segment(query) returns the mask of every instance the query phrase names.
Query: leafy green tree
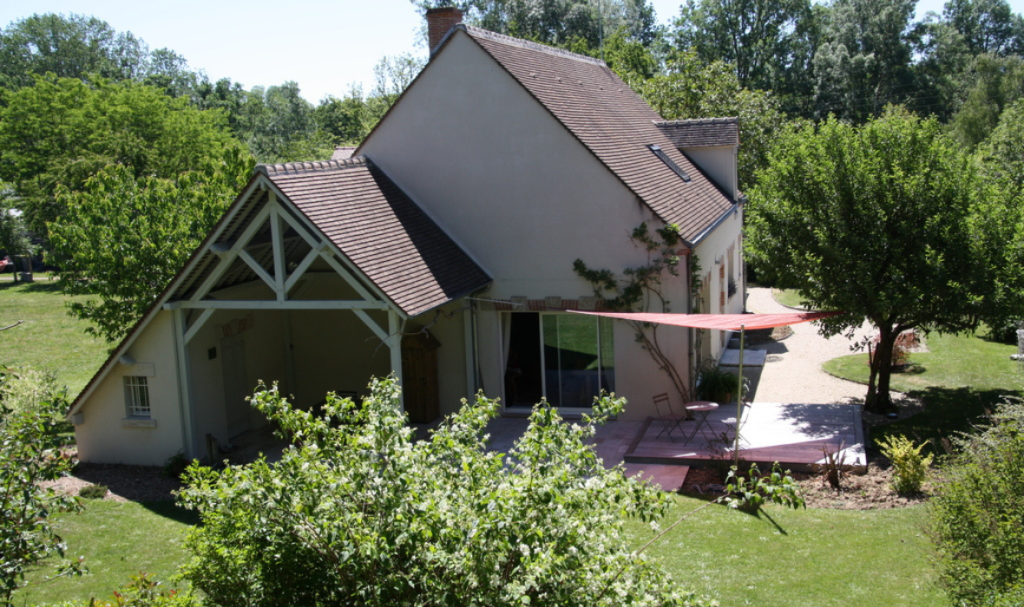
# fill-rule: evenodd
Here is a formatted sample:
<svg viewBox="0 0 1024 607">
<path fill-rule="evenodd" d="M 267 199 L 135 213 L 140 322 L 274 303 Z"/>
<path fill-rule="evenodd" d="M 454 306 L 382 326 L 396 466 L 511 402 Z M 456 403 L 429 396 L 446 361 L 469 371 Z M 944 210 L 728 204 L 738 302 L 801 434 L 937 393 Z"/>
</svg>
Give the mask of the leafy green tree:
<svg viewBox="0 0 1024 607">
<path fill-rule="evenodd" d="M 889 390 L 893 344 L 900 333 L 913 328 L 953 332 L 974 330 L 981 319 L 999 317 L 1019 306 L 1021 265 L 1021 210 L 984 187 L 967 155 L 943 135 L 940 124 L 934 119 L 923 120 L 896 107 L 859 128 L 832 117 L 819 125 L 801 124 L 785 130 L 749 198 L 746 239 L 747 258 L 762 277 L 781 287 L 797 289 L 811 308 L 848 312 L 821 323 L 821 333 L 831 336 L 860 326 L 865 319 L 877 329 L 879 338 L 865 403 L 869 411 L 884 412 L 892 408 Z"/>
<path fill-rule="evenodd" d="M 15 198 L 12 189 L 4 184 L 0 183 L 0 251 L 5 255 L 25 255 L 29 253 L 29 243 L 21 211 L 15 207 Z"/>
<path fill-rule="evenodd" d="M 655 14 L 647 0 L 464 0 L 453 2 L 449 0 L 409 0 L 423 10 L 444 6 L 456 6 L 462 11 L 466 21 L 489 30 L 583 53 L 599 54 L 604 40 L 622 27 L 630 39 L 639 41 L 646 46 L 651 44 L 656 37 Z"/>
<path fill-rule="evenodd" d="M 979 148 L 978 154 L 982 174 L 991 181 L 1004 185 L 1011 196 L 1024 196 L 1024 99 L 1018 99 L 1002 113 L 998 124 L 989 137 Z"/>
<path fill-rule="evenodd" d="M 913 47 L 911 22 L 917 0 L 834 0 L 825 14 L 821 40 L 813 59 L 816 93 L 815 104 L 817 117 L 822 118 L 830 114 L 861 121 L 879 114 L 887 104 L 904 103 L 915 98 L 915 82 L 911 64 Z"/>
<path fill-rule="evenodd" d="M 948 0 L 943 9 L 944 20 L 952 26 L 959 35 L 967 52 L 972 56 L 987 54 L 1002 56 L 1024 53 L 1024 17 L 1013 13 L 1007 0 Z"/>
<path fill-rule="evenodd" d="M 17 381 L 16 374 L 0 372 L 0 606 L 9 607 L 13 605 L 12 594 L 25 585 L 25 573 L 42 559 L 53 556 L 64 557 L 66 546 L 54 528 L 49 517 L 53 513 L 78 510 L 80 505 L 77 499 L 40 486 L 41 482 L 58 478 L 71 469 L 71 460 L 60 453 L 61 441 L 55 429 L 66 410 L 67 402 L 63 397 L 34 402 L 31 407 L 20 407 L 15 413 L 9 403 L 10 383 Z M 80 573 L 80 564 L 65 562 L 57 567 L 58 576 Z"/>
<path fill-rule="evenodd" d="M 148 52 L 145 42 L 129 33 L 117 33 L 104 21 L 78 14 L 64 15 L 49 13 L 41 15 L 36 14 L 11 24 L 0 32 L 0 87 L 15 88 L 34 85 L 34 77 L 52 73 L 59 77 L 89 80 L 96 76 L 114 80 L 133 79 L 141 76 Z"/>
<path fill-rule="evenodd" d="M 98 298 L 70 304 L 71 314 L 93 322 L 88 331 L 114 341 L 124 336 L 182 266 L 247 181 L 253 169 L 253 159 L 238 148 L 226 148 L 218 158 L 206 159 L 200 167 L 171 178 L 139 176 L 129 166 L 110 164 L 90 178 L 81 191 L 61 187 L 56 198 L 64 212 L 52 225 L 50 235 L 55 257 L 59 260 L 62 290 L 69 295 L 87 294 Z"/>
<path fill-rule="evenodd" d="M 1024 58 L 1015 55 L 1001 58 L 990 55 L 981 55 L 974 59 L 970 73 L 963 74 L 962 78 L 972 83 L 960 108 L 953 119 L 953 133 L 963 145 L 973 148 L 986 139 L 997 125 L 1004 110 L 1015 101 L 1024 97 Z"/>
<path fill-rule="evenodd" d="M 719 61 L 733 65 L 740 85 L 745 88 L 771 90 L 780 86 L 784 74 L 790 67 L 801 22 L 811 17 L 811 6 L 809 0 L 687 0 L 674 24 L 672 35 L 675 47 L 681 50 L 693 49 L 704 64 Z"/>
<path fill-rule="evenodd" d="M 74 78 L 37 77 L 36 84 L 3 94 L 0 108 L 0 178 L 14 184 L 29 227 L 40 234 L 47 234 L 47 224 L 64 215 L 55 195 L 58 186 L 74 192 L 83 189 L 87 179 L 109 164 L 128 166 L 135 177 L 150 176 L 171 178 L 202 165 L 207 159 L 220 157 L 225 149 L 239 146 L 226 127 L 223 115 L 216 112 L 204 112 L 191 107 L 186 99 L 171 99 L 159 89 L 128 81 L 116 84 L 102 79 L 89 85 Z"/>
<path fill-rule="evenodd" d="M 321 129 L 330 135 L 336 144 L 355 144 L 361 141 L 369 132 L 366 127 L 367 119 L 365 115 L 367 111 L 367 104 L 363 96 L 361 87 L 354 85 L 347 95 L 342 98 L 331 96 L 325 97 L 314 110 L 314 118 Z"/>
<path fill-rule="evenodd" d="M 180 498 L 184 505 L 199 511 L 203 524 L 190 531 L 185 544 L 194 556 L 183 568 L 183 576 L 217 605 L 526 605 L 704 605 L 705 600 L 673 587 L 664 572 L 641 554 L 631 552 L 623 532 L 628 518 L 652 522 L 662 517 L 670 503 L 666 495 L 646 482 L 625 478 L 621 468 L 606 469 L 588 442 L 596 425 L 622 409 L 623 399 L 601 398 L 582 425 L 563 422 L 552 407 L 542 404 L 534 408 L 528 429 L 507 455 L 486 449 L 485 424 L 498 413 L 498 403 L 478 395 L 475 405 L 466 404 L 423 440 L 416 441 L 402 411 L 398 383 L 389 379 L 371 383 L 371 395 L 360 404 L 328 394 L 322 418 L 291 407 L 274 388 L 257 390 L 252 403 L 295 442 L 276 464 L 261 460 L 247 466 L 230 466 L 219 472 L 193 464 L 186 473 L 187 486 Z"/>
</svg>

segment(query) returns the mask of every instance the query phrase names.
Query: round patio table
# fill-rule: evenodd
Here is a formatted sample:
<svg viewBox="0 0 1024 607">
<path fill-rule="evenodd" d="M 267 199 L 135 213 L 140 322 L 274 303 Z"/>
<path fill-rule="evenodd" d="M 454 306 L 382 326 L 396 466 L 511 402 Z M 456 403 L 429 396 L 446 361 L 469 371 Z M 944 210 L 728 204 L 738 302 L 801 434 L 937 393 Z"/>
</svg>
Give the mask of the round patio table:
<svg viewBox="0 0 1024 607">
<path fill-rule="evenodd" d="M 711 428 L 707 419 L 708 415 L 719 408 L 719 404 L 711 401 L 693 401 L 684 405 L 685 409 L 693 414 L 697 422 L 696 426 L 684 444 L 687 444 L 694 438 L 698 431 L 703 435 L 706 441 L 710 442 L 713 437 L 709 437 L 706 431 Z"/>
</svg>

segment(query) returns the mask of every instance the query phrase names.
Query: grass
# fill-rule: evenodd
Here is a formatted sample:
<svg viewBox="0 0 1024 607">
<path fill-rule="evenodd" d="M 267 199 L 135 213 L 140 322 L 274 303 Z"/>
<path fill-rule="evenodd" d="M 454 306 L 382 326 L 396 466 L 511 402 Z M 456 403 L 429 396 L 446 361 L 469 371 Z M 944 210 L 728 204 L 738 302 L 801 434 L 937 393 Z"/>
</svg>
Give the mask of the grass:
<svg viewBox="0 0 1024 607">
<path fill-rule="evenodd" d="M 937 578 L 929 563 L 933 550 L 923 528 L 928 513 L 920 506 L 891 510 L 849 511 L 818 509 L 794 511 L 771 505 L 756 517 L 716 505 L 694 515 L 647 549 L 678 580 L 714 597 L 726 606 L 756 605 L 760 607 L 838 606 L 847 607 L 890 605 L 931 607 L 951 604 L 936 583 Z M 692 498 L 676 497 L 676 508 L 663 522 L 666 526 L 704 502 Z M 633 529 L 638 545 L 651 537 L 651 532 L 638 523 Z"/>
<path fill-rule="evenodd" d="M 87 322 L 68 315 L 65 303 L 69 299 L 62 295 L 57 281 L 50 280 L 46 274 L 37 273 L 33 283 L 14 283 L 11 274 L 0 274 L 0 328 L 22 321 L 18 326 L 0 332 L 0 363 L 13 366 L 26 366 L 55 373 L 60 383 L 68 386 L 70 395 L 74 397 L 83 388 L 107 356 L 108 346 L 104 340 L 86 333 Z M 84 302 L 85 296 L 74 299 Z"/>
<path fill-rule="evenodd" d="M 50 568 L 40 567 L 30 572 L 28 579 L 33 585 L 14 593 L 14 605 L 38 605 L 68 601 L 84 604 L 91 598 L 108 599 L 113 591 L 129 581 L 129 576 L 142 572 L 155 574 L 156 579 L 166 584 L 186 557 L 182 542 L 186 530 L 198 521 L 194 514 L 174 506 L 173 502 L 136 503 L 101 500 L 85 500 L 85 511 L 78 514 L 62 514 L 55 517 L 58 533 L 67 541 L 67 558 L 83 556 L 90 573 L 76 578 L 61 578 L 35 585 L 53 573 Z"/>
<path fill-rule="evenodd" d="M 1024 375 L 1018 363 L 1008 357 L 1017 351 L 1015 346 L 996 343 L 977 336 L 933 334 L 926 337 L 929 352 L 911 354 L 908 371 L 892 374 L 891 389 L 907 393 L 925 403 L 925 409 L 917 415 L 873 430 L 872 435 L 879 438 L 891 434 L 904 434 L 918 441 L 931 440 L 933 445 L 938 445 L 942 439 L 956 432 L 970 431 L 975 423 L 1006 396 L 1021 396 L 1024 385 Z M 833 375 L 867 384 L 869 373 L 866 353 L 837 358 L 825 363 L 824 369 Z"/>
<path fill-rule="evenodd" d="M 802 299 L 796 290 L 785 289 L 772 289 L 772 295 L 776 301 L 785 306 L 793 308 L 803 308 Z"/>
<path fill-rule="evenodd" d="M 933 550 L 923 531 L 926 514 L 924 507 L 867 511 L 811 510 L 792 511 L 771 505 L 756 517 L 715 505 L 698 513 L 647 549 L 678 581 L 695 587 L 730 606 L 757 605 L 761 607 L 902 605 L 907 607 L 948 605 L 928 562 Z M 58 580 L 16 593 L 15 605 L 35 605 L 65 601 L 86 602 L 90 597 L 105 598 L 134 574 L 145 571 L 166 583 L 186 557 L 181 542 L 187 527 L 196 522 L 192 513 L 175 508 L 168 502 L 147 504 L 88 501 L 82 514 L 57 516 L 59 530 L 69 545 L 69 556 L 83 555 L 92 573 L 79 578 Z M 667 525 L 704 503 L 699 500 L 675 495 L 676 506 L 663 522 Z M 637 547 L 651 537 L 650 528 L 633 522 L 630 529 Z M 41 580 L 48 570 L 40 568 L 29 575 L 32 581 Z"/>
</svg>

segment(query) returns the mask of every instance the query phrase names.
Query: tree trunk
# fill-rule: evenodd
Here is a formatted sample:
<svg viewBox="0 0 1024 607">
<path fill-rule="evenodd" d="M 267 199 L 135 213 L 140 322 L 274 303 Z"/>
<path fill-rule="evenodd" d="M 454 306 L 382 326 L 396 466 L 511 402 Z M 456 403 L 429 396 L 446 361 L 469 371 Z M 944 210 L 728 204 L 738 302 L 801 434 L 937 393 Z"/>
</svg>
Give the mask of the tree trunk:
<svg viewBox="0 0 1024 607">
<path fill-rule="evenodd" d="M 891 326 L 879 327 L 879 342 L 875 349 L 872 365 L 877 371 L 877 388 L 873 393 L 870 386 L 865 402 L 865 411 L 882 414 L 896 410 L 889 391 L 891 372 L 891 367 L 893 348 L 897 335 Z"/>
</svg>

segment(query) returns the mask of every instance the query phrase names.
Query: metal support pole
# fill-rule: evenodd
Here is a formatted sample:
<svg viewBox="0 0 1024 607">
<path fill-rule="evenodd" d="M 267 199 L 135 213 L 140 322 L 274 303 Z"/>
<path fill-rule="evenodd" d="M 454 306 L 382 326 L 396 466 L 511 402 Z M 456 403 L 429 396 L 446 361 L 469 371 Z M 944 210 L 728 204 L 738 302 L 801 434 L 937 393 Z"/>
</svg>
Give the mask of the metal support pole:
<svg viewBox="0 0 1024 607">
<path fill-rule="evenodd" d="M 740 330 L 740 344 L 737 389 L 737 409 L 734 450 L 735 460 L 735 465 L 738 475 L 740 437 L 740 432 L 742 412 L 743 382 L 743 360 L 745 344 L 745 325 L 741 325 Z"/>
</svg>

